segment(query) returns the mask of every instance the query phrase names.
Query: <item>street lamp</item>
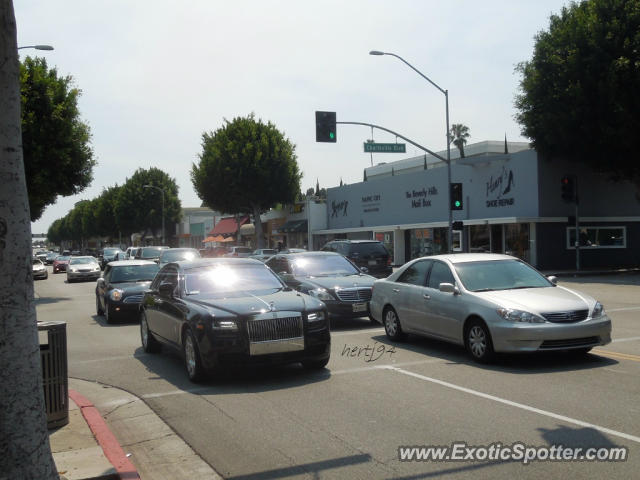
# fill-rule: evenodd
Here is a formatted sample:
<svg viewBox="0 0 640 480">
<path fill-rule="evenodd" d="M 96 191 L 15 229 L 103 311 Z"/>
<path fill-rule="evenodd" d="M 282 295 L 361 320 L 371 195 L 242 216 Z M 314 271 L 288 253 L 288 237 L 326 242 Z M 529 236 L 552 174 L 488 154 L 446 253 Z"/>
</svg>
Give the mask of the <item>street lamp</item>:
<svg viewBox="0 0 640 480">
<path fill-rule="evenodd" d="M 448 249 L 450 253 L 452 250 L 452 212 L 450 203 L 451 199 L 451 170 L 450 147 L 449 113 L 448 94 L 448 90 L 443 89 L 422 73 L 401 57 L 393 53 L 392 53 L 373 50 L 368 53 L 371 55 L 378 56 L 387 55 L 396 57 L 416 72 L 427 81 L 445 95 L 446 113 L 447 145 L 447 175 L 448 183 L 447 190 L 448 220 L 449 227 L 448 232 Z"/>
<path fill-rule="evenodd" d="M 152 185 L 150 185 L 146 184 L 148 185 L 143 185 L 143 188 L 151 188 L 156 189 L 160 191 L 162 195 L 162 244 L 164 247 L 165 243 L 165 230 L 164 209 L 164 191 L 162 188 Z"/>
<path fill-rule="evenodd" d="M 37 50 L 46 50 L 51 51 L 49 50 L 54 50 L 54 47 L 49 45 L 31 45 L 29 46 L 17 47 L 18 50 L 28 48 L 33 48 Z"/>
</svg>

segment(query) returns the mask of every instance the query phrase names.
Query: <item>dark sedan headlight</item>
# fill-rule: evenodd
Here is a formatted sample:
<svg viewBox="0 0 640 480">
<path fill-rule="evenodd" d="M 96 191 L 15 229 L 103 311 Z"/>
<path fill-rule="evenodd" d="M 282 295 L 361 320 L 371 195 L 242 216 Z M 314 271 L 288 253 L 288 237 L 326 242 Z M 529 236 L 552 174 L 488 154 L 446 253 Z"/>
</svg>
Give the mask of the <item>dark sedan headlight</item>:
<svg viewBox="0 0 640 480">
<path fill-rule="evenodd" d="M 307 315 L 307 320 L 309 323 L 323 321 L 326 319 L 324 311 L 317 311 L 315 312 L 309 312 Z"/>
<path fill-rule="evenodd" d="M 604 306 L 598 301 L 597 301 L 594 307 L 592 314 L 592 318 L 599 317 L 606 314 L 605 313 Z"/>
<path fill-rule="evenodd" d="M 497 312 L 503 319 L 514 322 L 519 323 L 545 323 L 546 321 L 543 317 L 529 312 L 519 310 L 504 308 L 498 308 Z"/>
<path fill-rule="evenodd" d="M 308 294 L 323 301 L 327 300 L 332 301 L 330 300 L 335 300 L 333 296 L 329 293 L 329 291 L 323 288 L 319 288 L 315 289 L 309 290 Z"/>
<path fill-rule="evenodd" d="M 115 301 L 119 301 L 122 299 L 123 291 L 124 290 L 118 289 L 113 289 L 110 293 L 111 299 Z"/>
</svg>

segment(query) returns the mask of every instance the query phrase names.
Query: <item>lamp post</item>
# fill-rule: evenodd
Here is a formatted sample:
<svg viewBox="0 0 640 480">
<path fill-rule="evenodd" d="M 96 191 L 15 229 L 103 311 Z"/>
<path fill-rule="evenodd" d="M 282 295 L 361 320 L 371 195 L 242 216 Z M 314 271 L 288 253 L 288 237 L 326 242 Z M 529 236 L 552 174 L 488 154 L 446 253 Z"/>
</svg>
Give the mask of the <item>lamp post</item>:
<svg viewBox="0 0 640 480">
<path fill-rule="evenodd" d="M 150 185 L 146 184 L 148 185 L 143 185 L 143 188 L 151 188 L 156 189 L 160 191 L 162 195 L 162 241 L 163 247 L 165 244 L 165 229 L 164 208 L 164 191 L 162 188 L 152 185 Z"/>
<path fill-rule="evenodd" d="M 54 50 L 54 47 L 49 45 L 32 45 L 28 46 L 17 47 L 18 50 L 28 48 L 33 48 L 37 50 L 46 50 L 51 51 L 49 50 Z"/>
<path fill-rule="evenodd" d="M 448 249 L 451 254 L 452 248 L 452 221 L 451 198 L 451 169 L 450 146 L 449 112 L 448 95 L 448 90 L 444 90 L 421 72 L 401 57 L 393 53 L 392 53 L 373 50 L 368 53 L 375 56 L 387 55 L 395 57 L 400 60 L 412 69 L 442 93 L 445 95 L 446 119 L 446 127 L 447 131 L 446 135 L 447 141 L 447 181 L 448 179 L 447 192 L 448 218 Z"/>
</svg>

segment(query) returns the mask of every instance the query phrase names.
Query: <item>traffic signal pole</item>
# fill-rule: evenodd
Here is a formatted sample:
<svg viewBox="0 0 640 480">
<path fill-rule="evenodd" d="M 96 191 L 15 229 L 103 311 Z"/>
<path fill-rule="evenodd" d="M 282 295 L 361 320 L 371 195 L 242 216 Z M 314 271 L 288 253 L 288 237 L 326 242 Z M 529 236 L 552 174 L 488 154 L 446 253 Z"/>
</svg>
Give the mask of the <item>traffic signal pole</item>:
<svg viewBox="0 0 640 480">
<path fill-rule="evenodd" d="M 576 258 L 576 270 L 580 272 L 580 235 L 579 224 L 580 226 L 579 217 L 579 203 L 578 190 L 577 179 L 576 177 L 575 186 L 575 222 L 576 240 L 575 244 Z"/>
</svg>

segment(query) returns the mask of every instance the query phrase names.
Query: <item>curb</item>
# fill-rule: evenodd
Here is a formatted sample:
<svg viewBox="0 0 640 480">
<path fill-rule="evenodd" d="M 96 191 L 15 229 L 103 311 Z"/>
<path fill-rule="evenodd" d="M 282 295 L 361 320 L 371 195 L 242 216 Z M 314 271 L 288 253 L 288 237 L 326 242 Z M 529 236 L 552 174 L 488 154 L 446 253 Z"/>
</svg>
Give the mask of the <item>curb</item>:
<svg viewBox="0 0 640 480">
<path fill-rule="evenodd" d="M 68 393 L 70 398 L 76 403 L 80 410 L 88 425 L 102 449 L 106 457 L 116 470 L 119 476 L 123 480 L 140 480 L 140 477 L 135 466 L 130 462 L 119 443 L 109 428 L 101 415 L 95 406 L 86 398 L 73 389 L 69 389 Z"/>
</svg>

